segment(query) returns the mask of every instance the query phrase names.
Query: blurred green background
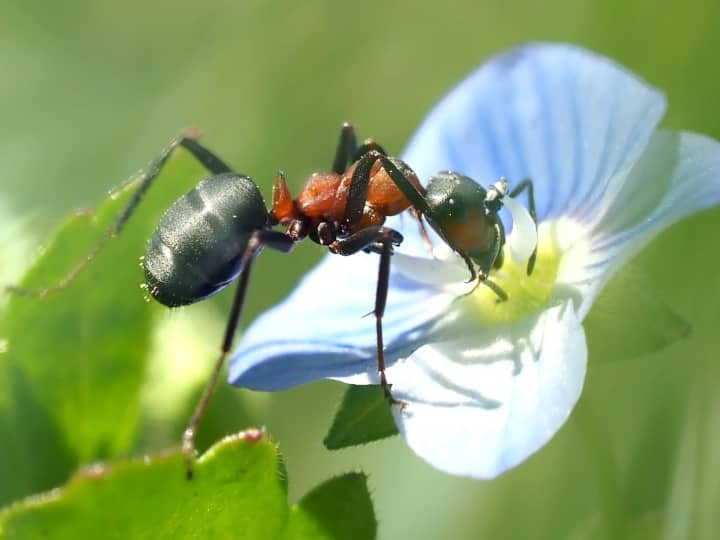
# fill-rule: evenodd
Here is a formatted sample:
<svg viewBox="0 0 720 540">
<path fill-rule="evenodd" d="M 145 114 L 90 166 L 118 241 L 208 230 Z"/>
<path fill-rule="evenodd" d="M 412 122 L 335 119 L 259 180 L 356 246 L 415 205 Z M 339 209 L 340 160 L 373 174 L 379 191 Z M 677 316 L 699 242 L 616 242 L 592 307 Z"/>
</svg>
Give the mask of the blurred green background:
<svg viewBox="0 0 720 540">
<path fill-rule="evenodd" d="M 720 139 L 719 3 L 714 0 L 671 2 L 603 0 L 524 2 L 407 2 L 367 0 L 356 4 L 316 0 L 303 2 L 145 1 L 72 0 L 60 3 L 4 2 L 0 17 L 0 279 L 10 281 L 62 218 L 75 208 L 93 206 L 112 188 L 143 166 L 185 125 L 203 129 L 205 142 L 239 170 L 254 177 L 268 198 L 275 170 L 282 167 L 295 191 L 309 172 L 329 167 L 340 123 L 350 119 L 364 136 L 373 136 L 397 154 L 432 104 L 488 55 L 530 40 L 570 41 L 611 56 L 668 93 L 670 106 L 664 126 L 702 132 Z M 320 443 L 344 388 L 329 381 L 270 396 L 225 388 L 215 401 L 201 444 L 248 425 L 265 425 L 286 456 L 292 500 L 328 476 L 353 469 L 368 471 L 382 538 L 717 538 L 720 531 L 720 404 L 719 381 L 720 255 L 716 250 L 720 211 L 714 210 L 676 225 L 645 250 L 634 263 L 642 288 L 692 324 L 692 336 L 658 353 L 629 358 L 605 348 L 599 327 L 609 318 L 632 330 L 636 320 L 623 321 L 622 290 L 613 282 L 610 295 L 589 318 L 590 362 L 586 391 L 567 425 L 549 445 L 517 469 L 490 483 L 445 476 L 418 460 L 398 438 L 331 454 Z M 164 330 L 155 348 L 169 356 L 182 335 L 182 352 L 204 351 L 157 376 L 147 408 L 163 419 L 163 395 L 175 394 L 189 379 L 197 383 L 219 344 L 229 294 L 171 316 L 156 309 Z M 290 258 L 267 252 L 259 260 L 247 303 L 246 322 L 281 299 L 324 252 L 315 245 L 300 245 Z M 165 430 L 146 430 L 129 454 L 175 444 L 189 401 L 166 413 L 175 420 Z M 28 460 L 50 459 L 39 452 Z M 134 268 L 138 252 L 126 260 Z"/>
</svg>

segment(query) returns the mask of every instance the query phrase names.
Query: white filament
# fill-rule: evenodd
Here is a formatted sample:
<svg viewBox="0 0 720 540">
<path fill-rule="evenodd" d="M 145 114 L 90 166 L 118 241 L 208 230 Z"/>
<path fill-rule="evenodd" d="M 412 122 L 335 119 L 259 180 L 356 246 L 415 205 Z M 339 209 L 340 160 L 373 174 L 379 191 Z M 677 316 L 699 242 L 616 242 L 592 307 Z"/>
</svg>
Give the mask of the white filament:
<svg viewBox="0 0 720 540">
<path fill-rule="evenodd" d="M 503 199 L 504 206 L 509 210 L 513 220 L 513 225 L 512 230 L 507 239 L 507 243 L 512 259 L 518 263 L 523 263 L 527 261 L 537 246 L 537 228 L 526 207 L 509 196 L 505 196 Z"/>
</svg>

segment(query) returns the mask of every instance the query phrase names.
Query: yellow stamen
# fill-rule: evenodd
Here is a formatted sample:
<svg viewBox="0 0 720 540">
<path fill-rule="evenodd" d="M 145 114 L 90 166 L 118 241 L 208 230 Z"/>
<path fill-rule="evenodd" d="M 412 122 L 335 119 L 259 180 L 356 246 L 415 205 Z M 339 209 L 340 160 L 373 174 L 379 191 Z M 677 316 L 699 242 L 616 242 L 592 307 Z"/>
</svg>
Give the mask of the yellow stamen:
<svg viewBox="0 0 720 540">
<path fill-rule="evenodd" d="M 490 278 L 508 294 L 508 301 L 500 301 L 495 293 L 488 287 L 481 284 L 466 298 L 470 307 L 478 316 L 484 324 L 501 324 L 515 321 L 541 308 L 547 301 L 554 289 L 562 254 L 552 234 L 544 234 L 541 229 L 538 238 L 538 251 L 534 272 L 528 277 L 526 270 L 526 262 L 519 264 L 510 257 L 509 250 L 505 250 L 505 259 L 502 268 L 491 272 Z"/>
</svg>

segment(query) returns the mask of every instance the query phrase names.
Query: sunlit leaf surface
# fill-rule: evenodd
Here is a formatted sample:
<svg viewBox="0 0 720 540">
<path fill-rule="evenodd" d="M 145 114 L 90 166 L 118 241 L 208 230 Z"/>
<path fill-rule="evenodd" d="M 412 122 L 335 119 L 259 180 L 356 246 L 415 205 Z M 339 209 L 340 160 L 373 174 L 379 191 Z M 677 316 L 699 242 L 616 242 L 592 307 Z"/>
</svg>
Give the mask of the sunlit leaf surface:
<svg viewBox="0 0 720 540">
<path fill-rule="evenodd" d="M 170 163 L 123 232 L 110 241 L 94 262 L 64 289 L 42 298 L 11 296 L 0 320 L 0 336 L 5 342 L 5 352 L 0 355 L 0 471 L 0 504 L 57 485 L 82 463 L 126 453 L 130 449 L 138 427 L 140 396 L 145 377 L 153 316 L 164 308 L 145 301 L 139 285 L 144 281 L 139 259 L 162 211 L 180 194 L 197 181 L 202 171 L 184 155 Z M 106 199 L 96 211 L 79 213 L 68 220 L 44 249 L 19 285 L 32 290 L 54 285 L 89 253 L 127 199 L 133 185 L 114 196 Z M 40 460 L 32 459 L 41 453 L 46 457 Z"/>
<path fill-rule="evenodd" d="M 363 474 L 350 474 L 333 479 L 315 489 L 292 508 L 288 508 L 284 468 L 276 447 L 260 431 L 249 431 L 225 439 L 213 447 L 197 462 L 192 480 L 186 480 L 184 458 L 177 453 L 85 468 L 75 475 L 65 487 L 17 503 L 0 513 L 0 538 L 33 538 L 72 539 L 81 538 L 154 539 L 229 538 L 260 540 L 265 539 L 370 539 L 375 537 L 375 520 Z"/>
<path fill-rule="evenodd" d="M 391 414 L 389 405 L 380 386 L 350 386 L 344 396 L 329 431 L 324 440 L 326 448 L 333 450 L 355 445 L 367 443 L 394 435 L 398 433 Z"/>
</svg>

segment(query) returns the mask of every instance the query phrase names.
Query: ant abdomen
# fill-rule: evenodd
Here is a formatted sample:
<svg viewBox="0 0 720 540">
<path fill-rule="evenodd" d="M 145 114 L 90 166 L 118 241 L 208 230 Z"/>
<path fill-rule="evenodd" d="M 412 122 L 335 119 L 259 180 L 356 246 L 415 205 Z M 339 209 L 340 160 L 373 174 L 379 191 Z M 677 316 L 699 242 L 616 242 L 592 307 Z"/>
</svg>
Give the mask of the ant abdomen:
<svg viewBox="0 0 720 540">
<path fill-rule="evenodd" d="M 268 228 L 267 209 L 258 188 L 249 177 L 232 173 L 224 173 L 207 178 L 179 199 L 165 212 L 149 242 L 143 262 L 147 289 L 154 299 L 169 307 L 191 304 L 216 293 L 235 279 L 241 270 L 241 260 L 252 232 Z"/>
</svg>

